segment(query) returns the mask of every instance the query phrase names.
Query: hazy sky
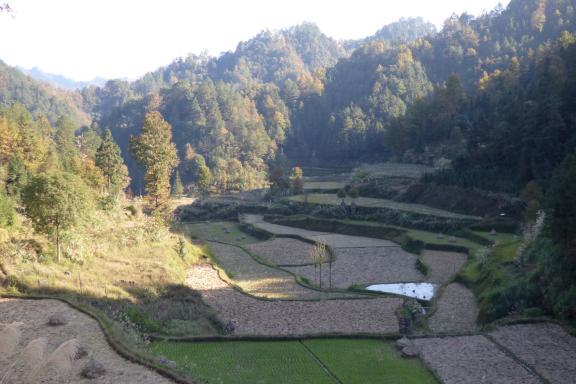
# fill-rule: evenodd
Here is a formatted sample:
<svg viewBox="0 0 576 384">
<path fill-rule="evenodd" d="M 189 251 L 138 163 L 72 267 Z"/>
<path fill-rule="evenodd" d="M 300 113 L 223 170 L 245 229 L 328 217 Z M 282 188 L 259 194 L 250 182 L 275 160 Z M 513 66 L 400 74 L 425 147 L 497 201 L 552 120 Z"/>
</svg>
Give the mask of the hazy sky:
<svg viewBox="0 0 576 384">
<path fill-rule="evenodd" d="M 247 40 L 264 29 L 277 30 L 306 21 L 315 22 L 325 34 L 337 39 L 347 39 L 364 37 L 372 34 L 381 27 L 402 17 L 421 16 L 439 26 L 454 12 L 478 15 L 484 10 L 492 10 L 499 2 L 506 6 L 509 0 L 284 0 L 155 0 L 1 0 L 9 3 L 15 11 L 12 17 L 0 13 L 0 59 L 11 65 L 18 65 L 28 68 L 36 66 L 47 72 L 58 73 L 77 80 L 87 80 L 99 76 L 107 78 L 129 77 L 134 78 L 169 63 L 175 58 L 191 53 L 199 53 L 205 50 L 214 55 L 234 49 L 239 41 Z"/>
</svg>

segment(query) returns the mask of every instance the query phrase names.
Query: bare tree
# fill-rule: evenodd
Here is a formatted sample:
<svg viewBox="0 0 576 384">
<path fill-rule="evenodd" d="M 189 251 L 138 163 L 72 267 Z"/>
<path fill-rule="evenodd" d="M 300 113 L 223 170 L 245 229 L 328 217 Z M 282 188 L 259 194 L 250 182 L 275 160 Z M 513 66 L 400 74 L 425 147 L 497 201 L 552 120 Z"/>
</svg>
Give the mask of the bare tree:
<svg viewBox="0 0 576 384">
<path fill-rule="evenodd" d="M 315 270 L 319 267 L 319 287 L 322 288 L 322 265 L 326 260 L 326 244 L 321 241 L 316 243 L 310 253 L 311 258 L 315 266 Z"/>
</svg>

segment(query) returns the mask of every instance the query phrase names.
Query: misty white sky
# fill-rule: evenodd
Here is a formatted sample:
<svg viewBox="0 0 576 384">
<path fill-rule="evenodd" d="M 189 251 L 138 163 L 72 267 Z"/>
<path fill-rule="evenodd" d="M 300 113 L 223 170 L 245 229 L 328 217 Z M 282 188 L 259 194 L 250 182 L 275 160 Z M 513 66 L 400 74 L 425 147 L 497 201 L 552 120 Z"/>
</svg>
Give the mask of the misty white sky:
<svg viewBox="0 0 576 384">
<path fill-rule="evenodd" d="M 421 16 L 440 27 L 445 19 L 453 13 L 469 13 L 477 16 L 484 10 L 491 11 L 499 2 L 506 6 L 510 0 L 281 0 L 139 0 L 1 0 L 9 3 L 15 11 L 13 15 L 0 14 L 0 61 L 29 68 L 36 66 L 47 72 L 62 74 L 76 80 L 88 80 L 98 76 L 109 78 L 135 78 L 171 62 L 174 58 L 206 51 L 213 55 L 236 48 L 237 42 L 249 39 L 264 29 L 277 30 L 306 21 L 315 22 L 324 33 L 336 39 L 347 39 L 364 37 L 372 34 L 384 25 L 404 17 Z"/>
</svg>

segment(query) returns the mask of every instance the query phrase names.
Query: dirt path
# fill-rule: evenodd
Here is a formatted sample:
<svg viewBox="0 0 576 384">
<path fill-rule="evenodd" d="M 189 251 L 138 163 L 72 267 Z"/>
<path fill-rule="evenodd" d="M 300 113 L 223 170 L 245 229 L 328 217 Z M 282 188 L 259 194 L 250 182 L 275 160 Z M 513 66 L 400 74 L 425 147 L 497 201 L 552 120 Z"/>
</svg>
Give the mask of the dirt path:
<svg viewBox="0 0 576 384">
<path fill-rule="evenodd" d="M 477 303 L 473 293 L 461 284 L 457 283 L 452 283 L 445 287 L 437 301 L 437 306 L 436 310 L 428 320 L 428 325 L 431 331 L 438 333 L 467 332 L 473 332 L 477 330 L 476 320 L 478 313 Z"/>
<path fill-rule="evenodd" d="M 63 342 L 73 338 L 79 339 L 80 343 L 88 352 L 89 356 L 74 362 L 73 369 L 64 377 L 49 377 L 43 377 L 38 382 L 65 383 L 70 382 L 74 383 L 125 384 L 165 384 L 174 382 L 145 367 L 128 361 L 116 353 L 107 342 L 96 320 L 58 300 L 34 300 L 12 299 L 0 299 L 0 323 L 9 323 L 15 321 L 23 322 L 21 345 L 25 345 L 30 341 L 39 337 L 47 337 L 49 344 L 47 351 L 51 351 Z M 80 377 L 80 371 L 91 356 L 102 363 L 106 369 L 106 375 L 100 378 L 91 380 Z M 56 313 L 63 315 L 69 322 L 65 325 L 53 327 L 47 325 L 49 318 Z M 0 358 L 0 372 L 4 372 L 4 368 Z M 14 378 L 21 376 L 22 372 L 17 372 Z"/>
<path fill-rule="evenodd" d="M 392 333 L 398 331 L 398 321 L 394 312 L 402 305 L 402 299 L 396 298 L 357 299 L 347 300 L 293 301 L 265 301 L 252 298 L 241 293 L 232 288 L 218 277 L 217 272 L 208 264 L 194 266 L 190 271 L 187 280 L 187 286 L 201 293 L 203 300 L 218 312 L 223 321 L 236 320 L 236 333 L 246 335 L 293 335 L 335 333 L 349 334 L 368 333 Z"/>
</svg>

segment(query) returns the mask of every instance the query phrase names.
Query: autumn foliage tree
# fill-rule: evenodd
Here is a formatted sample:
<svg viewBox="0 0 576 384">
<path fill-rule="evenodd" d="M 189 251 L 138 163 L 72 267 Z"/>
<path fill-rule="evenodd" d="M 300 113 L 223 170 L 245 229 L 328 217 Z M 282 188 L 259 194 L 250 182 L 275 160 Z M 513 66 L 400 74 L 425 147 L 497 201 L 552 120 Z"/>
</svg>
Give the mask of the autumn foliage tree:
<svg viewBox="0 0 576 384">
<path fill-rule="evenodd" d="M 145 179 L 147 195 L 154 209 L 159 209 L 168 199 L 170 195 L 170 177 L 173 170 L 179 163 L 176 147 L 172 141 L 172 128 L 164 119 L 160 113 L 155 110 L 146 114 L 140 136 L 130 138 L 130 149 L 134 157 L 145 169 Z"/>
<path fill-rule="evenodd" d="M 58 172 L 47 175 L 39 174 L 31 179 L 23 190 L 22 198 L 26 211 L 26 215 L 30 218 L 35 229 L 39 232 L 53 236 L 56 243 L 56 250 L 57 262 L 60 262 L 61 237 L 62 233 L 74 226 L 81 217 L 88 212 L 91 206 L 90 190 L 80 177 L 69 173 Z"/>
</svg>

